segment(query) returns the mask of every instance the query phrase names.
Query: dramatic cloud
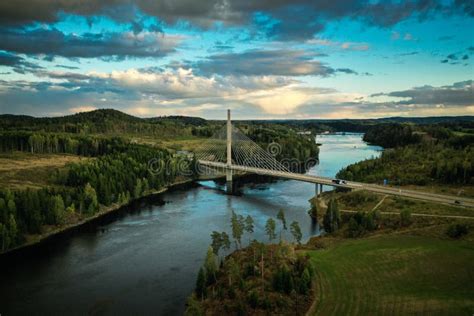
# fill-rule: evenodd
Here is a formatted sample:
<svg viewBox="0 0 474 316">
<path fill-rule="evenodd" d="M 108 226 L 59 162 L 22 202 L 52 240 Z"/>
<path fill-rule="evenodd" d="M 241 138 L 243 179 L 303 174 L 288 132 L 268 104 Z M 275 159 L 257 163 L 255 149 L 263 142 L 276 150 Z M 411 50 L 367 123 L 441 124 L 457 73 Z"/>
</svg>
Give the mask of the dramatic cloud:
<svg viewBox="0 0 474 316">
<path fill-rule="evenodd" d="M 43 68 L 33 63 L 27 61 L 23 58 L 19 56 L 13 54 L 2 52 L 0 50 L 0 66 L 12 67 L 15 72 L 25 74 L 23 73 L 34 71 L 38 71 L 36 70 Z"/>
<path fill-rule="evenodd" d="M 264 75 L 285 76 L 303 76 L 312 75 L 325 77 L 340 72 L 355 74 L 357 73 L 350 69 L 334 69 L 319 61 L 313 59 L 321 54 L 310 53 L 302 50 L 252 50 L 247 52 L 237 53 L 219 54 L 210 56 L 205 60 L 198 62 L 194 65 L 202 74 L 208 74 L 258 76 Z"/>
<path fill-rule="evenodd" d="M 100 57 L 115 57 L 119 58 L 130 57 L 156 57 L 163 56 L 174 51 L 182 38 L 178 36 L 165 36 L 161 33 L 151 32 L 143 32 L 136 34 L 132 32 L 118 33 L 109 33 L 95 34 L 87 33 L 82 35 L 66 34 L 56 29 L 37 29 L 25 31 L 21 29 L 4 28 L 0 30 L 0 35 L 2 39 L 0 42 L 0 50 L 32 55 L 42 54 L 52 56 L 61 56 L 71 58 L 81 57 L 85 58 Z"/>
<path fill-rule="evenodd" d="M 427 85 L 420 87 L 416 87 L 412 89 L 387 93 L 373 94 L 371 97 L 386 96 L 406 99 L 404 100 L 395 102 L 396 104 L 411 105 L 431 105 L 435 106 L 439 105 L 448 106 L 470 106 L 474 105 L 474 91 L 473 80 L 468 80 L 466 81 L 458 82 L 451 85 L 438 87 L 434 87 Z"/>
<path fill-rule="evenodd" d="M 346 18 L 363 21 L 367 24 L 384 27 L 390 26 L 411 17 L 422 19 L 439 12 L 444 14 L 453 13 L 463 13 L 472 16 L 474 10 L 471 4 L 467 1 L 456 0 L 455 4 L 445 5 L 443 1 L 429 0 L 420 0 L 389 2 L 383 1 L 377 2 L 357 0 L 345 0 L 325 1 L 303 0 L 292 1 L 288 0 L 269 1 L 225 0 L 203 0 L 199 1 L 179 0 L 170 1 L 164 0 L 90 0 L 86 1 L 76 0 L 65 1 L 57 0 L 45 0 L 39 1 L 18 0 L 0 2 L 0 23 L 7 25 L 20 25 L 35 22 L 53 22 L 58 20 L 58 14 L 62 12 L 90 17 L 104 15 L 120 21 L 136 22 L 136 9 L 148 15 L 156 17 L 168 23 L 175 23 L 179 21 L 188 21 L 197 26 L 208 27 L 219 21 L 229 25 L 239 25 L 255 23 L 266 30 L 268 35 L 285 40 L 310 38 L 316 33 L 322 30 L 326 21 Z M 255 21 L 255 13 L 260 13 L 269 18 Z"/>
</svg>

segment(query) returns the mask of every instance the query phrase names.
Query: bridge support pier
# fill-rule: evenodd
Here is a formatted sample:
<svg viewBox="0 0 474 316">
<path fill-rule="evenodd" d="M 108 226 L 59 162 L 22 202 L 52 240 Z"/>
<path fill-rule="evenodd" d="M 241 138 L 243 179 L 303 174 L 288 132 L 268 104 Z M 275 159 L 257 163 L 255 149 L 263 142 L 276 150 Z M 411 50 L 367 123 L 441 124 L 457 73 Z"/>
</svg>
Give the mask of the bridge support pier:
<svg viewBox="0 0 474 316">
<path fill-rule="evenodd" d="M 232 174 L 232 170 L 228 169 L 226 171 L 226 189 L 227 193 L 232 194 L 233 192 L 233 183 Z"/>
<path fill-rule="evenodd" d="M 315 196 L 318 197 L 318 195 L 322 193 L 323 191 L 323 184 L 320 184 L 316 183 L 315 186 Z M 318 187 L 319 185 L 319 189 Z"/>
</svg>

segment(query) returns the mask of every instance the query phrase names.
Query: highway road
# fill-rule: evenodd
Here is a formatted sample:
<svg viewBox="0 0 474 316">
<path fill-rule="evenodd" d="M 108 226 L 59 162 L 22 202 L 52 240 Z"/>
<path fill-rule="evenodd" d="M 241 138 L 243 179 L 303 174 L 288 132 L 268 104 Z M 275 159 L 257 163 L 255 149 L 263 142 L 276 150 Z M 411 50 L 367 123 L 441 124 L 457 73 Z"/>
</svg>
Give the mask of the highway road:
<svg viewBox="0 0 474 316">
<path fill-rule="evenodd" d="M 365 190 L 376 193 L 385 194 L 430 202 L 431 202 L 463 207 L 474 208 L 474 199 L 470 198 L 425 192 L 417 190 L 411 190 L 392 187 L 351 181 L 345 181 L 345 183 L 334 183 L 332 178 L 311 175 L 277 171 L 259 168 L 236 165 L 230 165 L 230 167 L 224 163 L 202 160 L 198 160 L 199 164 L 205 166 L 224 170 L 231 169 L 231 170 L 258 174 L 306 182 L 316 184 L 320 184 L 356 190 Z"/>
</svg>

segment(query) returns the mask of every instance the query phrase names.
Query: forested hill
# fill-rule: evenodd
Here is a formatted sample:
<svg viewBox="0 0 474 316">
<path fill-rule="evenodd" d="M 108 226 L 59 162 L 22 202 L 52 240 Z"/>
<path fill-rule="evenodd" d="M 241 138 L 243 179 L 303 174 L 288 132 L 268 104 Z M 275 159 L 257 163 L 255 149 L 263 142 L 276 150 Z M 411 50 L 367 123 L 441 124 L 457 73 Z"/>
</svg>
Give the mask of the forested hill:
<svg viewBox="0 0 474 316">
<path fill-rule="evenodd" d="M 15 130 L 56 132 L 79 133 L 125 133 L 156 134 L 163 135 L 177 133 L 186 133 L 191 134 L 191 128 L 185 130 L 186 127 L 198 126 L 203 126 L 207 125 L 207 121 L 201 118 L 193 117 L 178 116 L 147 118 L 138 118 L 113 109 L 103 109 L 93 111 L 80 113 L 61 117 L 45 117 L 39 118 L 21 115 L 0 115 L 0 130 L 7 131 L 11 131 Z"/>
<path fill-rule="evenodd" d="M 379 158 L 373 158 L 350 165 L 339 172 L 337 176 L 349 180 L 367 182 L 376 182 L 381 183 L 384 179 L 393 184 L 404 185 L 431 185 L 435 184 L 474 185 L 474 122 L 459 122 L 457 123 L 443 123 L 427 125 L 392 124 L 382 124 L 371 127 L 364 136 L 364 140 L 390 149 L 385 150 Z"/>
</svg>

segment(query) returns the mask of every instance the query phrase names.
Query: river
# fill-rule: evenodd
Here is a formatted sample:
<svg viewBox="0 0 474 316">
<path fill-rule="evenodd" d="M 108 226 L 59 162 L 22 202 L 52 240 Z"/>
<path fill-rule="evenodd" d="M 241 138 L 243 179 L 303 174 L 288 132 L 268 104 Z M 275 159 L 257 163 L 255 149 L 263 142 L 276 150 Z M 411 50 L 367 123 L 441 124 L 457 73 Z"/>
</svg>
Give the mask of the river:
<svg viewBox="0 0 474 316">
<path fill-rule="evenodd" d="M 206 250 L 210 243 L 210 234 L 213 230 L 230 232 L 230 220 L 231 210 L 243 215 L 251 215 L 254 219 L 256 226 L 253 238 L 266 241 L 263 228 L 268 217 L 275 216 L 279 209 L 284 209 L 288 224 L 295 220 L 299 222 L 305 240 L 319 232 L 319 227 L 313 224 L 306 212 L 309 207 L 308 201 L 314 194 L 314 185 L 295 181 L 278 181 L 262 184 L 247 184 L 241 189 L 243 194 L 239 196 L 227 196 L 223 189 L 210 180 L 190 188 L 173 190 L 123 209 L 113 216 L 82 228 L 78 231 L 46 243 L 35 252 L 3 267 L 0 273 L 0 315 L 35 314 L 134 314 L 179 315 L 183 313 L 186 298 L 193 290 L 198 269 L 203 262 Z M 317 141 L 323 144 L 320 148 L 320 164 L 310 170 L 310 174 L 332 177 L 344 166 L 380 154 L 380 148 L 363 143 L 361 134 L 318 135 Z M 244 235 L 243 242 L 247 244 L 250 236 Z M 287 233 L 285 239 L 292 239 Z"/>
</svg>

